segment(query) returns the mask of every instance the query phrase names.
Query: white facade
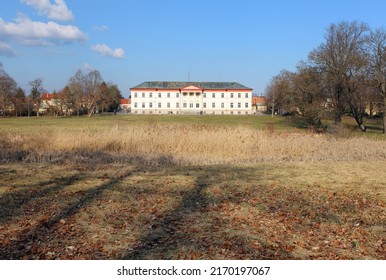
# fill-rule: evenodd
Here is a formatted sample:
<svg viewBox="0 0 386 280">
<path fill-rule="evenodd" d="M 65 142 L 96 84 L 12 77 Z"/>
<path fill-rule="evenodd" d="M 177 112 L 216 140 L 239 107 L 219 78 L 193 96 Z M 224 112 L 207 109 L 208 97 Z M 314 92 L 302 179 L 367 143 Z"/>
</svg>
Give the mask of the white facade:
<svg viewBox="0 0 386 280">
<path fill-rule="evenodd" d="M 136 87 L 131 89 L 132 113 L 135 114 L 214 114 L 218 115 L 225 114 L 240 114 L 238 115 L 252 114 L 252 89 L 245 88 L 233 89 L 229 88 L 215 89 L 198 87 L 191 83 L 190 85 L 180 88 L 146 88 Z"/>
</svg>

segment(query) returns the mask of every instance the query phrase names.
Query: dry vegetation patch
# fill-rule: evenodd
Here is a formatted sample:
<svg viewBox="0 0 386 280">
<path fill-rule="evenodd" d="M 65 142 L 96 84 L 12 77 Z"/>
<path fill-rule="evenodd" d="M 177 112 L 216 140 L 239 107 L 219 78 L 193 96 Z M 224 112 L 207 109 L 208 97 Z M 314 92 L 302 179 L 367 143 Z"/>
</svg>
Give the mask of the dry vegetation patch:
<svg viewBox="0 0 386 280">
<path fill-rule="evenodd" d="M 99 165 L 91 164 L 55 165 L 44 163 L 39 164 L 25 163 L 0 165 L 1 182 L 0 243 L 0 259 L 231 259 L 385 259 L 386 183 L 383 170 L 385 162 L 291 163 L 189 167 L 169 166 L 156 167 L 122 164 Z M 34 179 L 30 184 L 23 177 L 34 173 Z"/>
<path fill-rule="evenodd" d="M 43 132 L 29 133 L 1 131 L 0 151 L 1 161 L 8 162 L 23 161 L 27 162 L 80 163 L 91 161 L 99 163 L 124 163 L 163 165 L 200 165 L 223 164 L 242 164 L 266 162 L 311 161 L 347 161 L 386 160 L 386 141 L 361 137 L 341 138 L 311 133 L 262 130 L 241 126 L 190 125 L 157 123 L 135 124 L 119 124 L 101 129 L 90 129 L 80 126 L 71 130 L 58 127 L 48 129 Z"/>
<path fill-rule="evenodd" d="M 271 127 L 259 130 L 244 126 L 210 125 L 148 122 L 138 123 L 123 120 L 104 126 L 86 124 L 58 126 L 53 123 L 33 130 L 19 129 L 0 129 L 0 259 L 385 259 L 386 229 L 386 178 L 383 173 L 386 162 L 386 141 L 361 137 L 337 137 L 296 131 L 276 130 Z"/>
</svg>

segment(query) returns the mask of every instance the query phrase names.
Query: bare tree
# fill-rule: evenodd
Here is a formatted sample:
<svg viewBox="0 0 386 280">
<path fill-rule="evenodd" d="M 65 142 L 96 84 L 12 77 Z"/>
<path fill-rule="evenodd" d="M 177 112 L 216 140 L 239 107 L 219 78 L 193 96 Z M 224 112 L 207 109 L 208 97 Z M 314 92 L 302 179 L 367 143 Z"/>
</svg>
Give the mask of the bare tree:
<svg viewBox="0 0 386 280">
<path fill-rule="evenodd" d="M 335 123 L 340 123 L 348 102 L 357 92 L 356 82 L 353 82 L 366 65 L 365 46 L 369 29 L 368 25 L 355 21 L 350 23 L 346 22 L 342 22 L 338 24 L 331 24 L 327 30 L 325 38 L 325 43 L 323 43 L 309 54 L 309 60 L 315 64 L 320 70 L 326 74 L 326 87 L 330 92 L 330 96 L 334 106 L 334 117 Z M 360 123 L 357 124 L 362 128 Z"/>
<path fill-rule="evenodd" d="M 70 78 L 68 86 L 70 90 L 72 95 L 72 99 L 76 108 L 77 114 L 79 117 L 79 112 L 83 105 L 87 110 L 87 112 L 90 117 L 95 113 L 98 103 L 101 97 L 101 85 L 103 80 L 99 71 L 95 70 L 85 74 L 79 69 L 74 76 Z"/>
<path fill-rule="evenodd" d="M 348 84 L 349 85 L 348 89 L 348 93 L 346 97 L 346 101 L 350 109 L 351 113 L 357 124 L 360 129 L 364 132 L 367 128 L 364 123 L 364 119 L 366 112 L 366 108 L 370 102 L 369 88 L 367 80 L 367 75 L 363 74 L 356 74 L 351 80 Z"/>
<path fill-rule="evenodd" d="M 41 101 L 41 96 L 44 90 L 43 87 L 43 79 L 41 78 L 37 78 L 37 79 L 30 81 L 29 84 L 31 87 L 30 98 L 31 96 L 32 101 L 33 101 L 37 116 L 39 116 L 39 112 Z"/>
<path fill-rule="evenodd" d="M 369 43 L 370 66 L 372 77 L 374 81 L 374 86 L 376 86 L 379 92 L 383 97 L 383 133 L 386 134 L 386 29 L 377 29 L 371 33 Z"/>
<path fill-rule="evenodd" d="M 274 111 L 278 111 L 280 113 L 286 112 L 290 112 L 294 110 L 292 101 L 293 95 L 292 96 L 293 88 L 292 79 L 293 73 L 286 70 L 282 70 L 279 74 L 273 77 L 270 82 L 266 89 L 266 94 L 268 102 L 272 108 L 272 112 L 274 115 Z"/>
<path fill-rule="evenodd" d="M 83 72 L 79 69 L 74 76 L 69 79 L 68 87 L 69 91 L 66 91 L 65 94 L 66 104 L 69 109 L 71 109 L 75 110 L 78 117 L 79 117 L 82 106 L 82 103 L 84 99 L 85 93 L 85 80 Z"/>
<path fill-rule="evenodd" d="M 309 126 L 314 127 L 320 127 L 323 113 L 325 106 L 324 106 L 326 98 L 324 92 L 325 94 L 325 89 L 323 83 L 323 77 L 317 68 L 308 66 L 303 63 L 298 65 L 298 69 L 297 73 L 293 75 L 294 95 L 293 102 L 302 118 L 307 122 Z"/>
<path fill-rule="evenodd" d="M 4 117 L 6 113 L 9 109 L 11 105 L 12 107 L 14 97 L 16 94 L 17 89 L 17 85 L 13 78 L 8 75 L 4 70 L 0 74 L 0 105 L 2 110 L 2 114 Z"/>
<path fill-rule="evenodd" d="M 88 113 L 89 117 L 90 117 L 94 114 L 97 107 L 98 103 L 101 98 L 101 87 L 100 87 L 103 81 L 102 77 L 99 71 L 98 70 L 94 70 L 85 75 L 85 103 Z"/>
<path fill-rule="evenodd" d="M 65 88 L 58 92 L 57 96 L 59 109 L 59 112 L 63 114 L 69 114 L 71 111 L 75 110 L 73 97 L 70 89 L 68 85 Z"/>
<path fill-rule="evenodd" d="M 18 87 L 15 95 L 13 99 L 13 103 L 15 107 L 15 115 L 17 118 L 18 114 L 20 116 L 25 113 L 26 109 L 26 105 L 25 94 L 24 90 L 22 88 Z"/>
</svg>

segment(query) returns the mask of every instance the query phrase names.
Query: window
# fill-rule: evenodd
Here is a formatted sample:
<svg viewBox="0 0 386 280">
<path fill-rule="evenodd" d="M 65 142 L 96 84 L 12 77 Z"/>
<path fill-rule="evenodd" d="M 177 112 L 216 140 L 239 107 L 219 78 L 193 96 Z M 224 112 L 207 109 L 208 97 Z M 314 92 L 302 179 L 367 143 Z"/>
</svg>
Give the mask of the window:
<svg viewBox="0 0 386 280">
<path fill-rule="evenodd" d="M 142 102 L 142 108 L 145 108 L 145 102 Z"/>
<path fill-rule="evenodd" d="M 170 108 L 170 102 L 167 103 L 167 108 Z"/>
<path fill-rule="evenodd" d="M 187 103 L 183 103 L 183 108 L 187 108 Z"/>
<path fill-rule="evenodd" d="M 223 93 L 221 93 L 221 98 L 224 98 L 225 96 L 225 94 Z"/>
<path fill-rule="evenodd" d="M 203 97 L 206 98 L 206 93 L 203 93 Z"/>
<path fill-rule="evenodd" d="M 239 101 L 238 106 L 238 108 L 241 108 L 241 103 Z"/>
<path fill-rule="evenodd" d="M 134 95 L 135 98 L 137 98 L 137 92 L 135 92 Z"/>
<path fill-rule="evenodd" d="M 152 98 L 152 93 L 149 93 L 149 97 Z"/>
<path fill-rule="evenodd" d="M 234 94 L 232 93 L 230 95 L 232 99 L 234 96 Z"/>
<path fill-rule="evenodd" d="M 190 103 L 189 106 L 191 108 L 193 108 L 193 103 Z"/>
<path fill-rule="evenodd" d="M 203 108 L 206 108 L 206 103 L 203 103 Z"/>
<path fill-rule="evenodd" d="M 162 95 L 160 91 L 158 94 L 159 99 L 160 98 L 161 98 Z"/>
<path fill-rule="evenodd" d="M 249 105 L 247 101 L 245 104 L 245 108 L 249 108 L 249 106 L 247 105 Z"/>
<path fill-rule="evenodd" d="M 167 93 L 167 98 L 170 98 L 170 93 Z"/>
<path fill-rule="evenodd" d="M 221 103 L 221 108 L 224 108 L 225 106 L 225 104 L 223 103 Z"/>
<path fill-rule="evenodd" d="M 215 103 L 212 103 L 212 108 L 215 108 Z"/>
<path fill-rule="evenodd" d="M 215 98 L 216 97 L 214 92 L 213 94 L 212 92 L 212 98 Z"/>
<path fill-rule="evenodd" d="M 145 93 L 143 91 L 142 93 L 142 98 L 146 97 L 145 96 Z"/>
<path fill-rule="evenodd" d="M 149 108 L 152 108 L 153 107 L 153 103 L 151 101 L 149 104 Z"/>
<path fill-rule="evenodd" d="M 177 92 L 176 95 L 177 98 L 179 98 L 179 92 Z"/>
<path fill-rule="evenodd" d="M 245 96 L 246 99 L 247 97 L 248 99 L 249 95 L 246 91 Z"/>
<path fill-rule="evenodd" d="M 201 104 L 197 103 L 196 104 L 196 108 L 197 108 L 201 107 L 199 105 Z"/>
<path fill-rule="evenodd" d="M 137 102 L 134 103 L 134 108 L 137 108 L 138 106 Z"/>
<path fill-rule="evenodd" d="M 230 108 L 233 108 L 233 103 L 230 103 Z"/>
<path fill-rule="evenodd" d="M 238 93 L 238 98 L 241 98 L 241 93 Z"/>
<path fill-rule="evenodd" d="M 176 108 L 179 108 L 179 102 L 176 103 Z"/>
</svg>

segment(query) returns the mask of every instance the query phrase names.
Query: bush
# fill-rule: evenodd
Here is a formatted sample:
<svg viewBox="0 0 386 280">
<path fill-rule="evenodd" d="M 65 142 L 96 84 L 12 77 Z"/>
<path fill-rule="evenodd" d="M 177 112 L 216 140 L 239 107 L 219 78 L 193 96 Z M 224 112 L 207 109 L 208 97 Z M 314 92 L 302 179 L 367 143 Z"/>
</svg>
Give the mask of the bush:
<svg viewBox="0 0 386 280">
<path fill-rule="evenodd" d="M 334 124 L 329 126 L 328 126 L 326 130 L 326 133 L 338 138 L 351 138 L 352 136 L 352 130 L 343 124 Z"/>
</svg>

